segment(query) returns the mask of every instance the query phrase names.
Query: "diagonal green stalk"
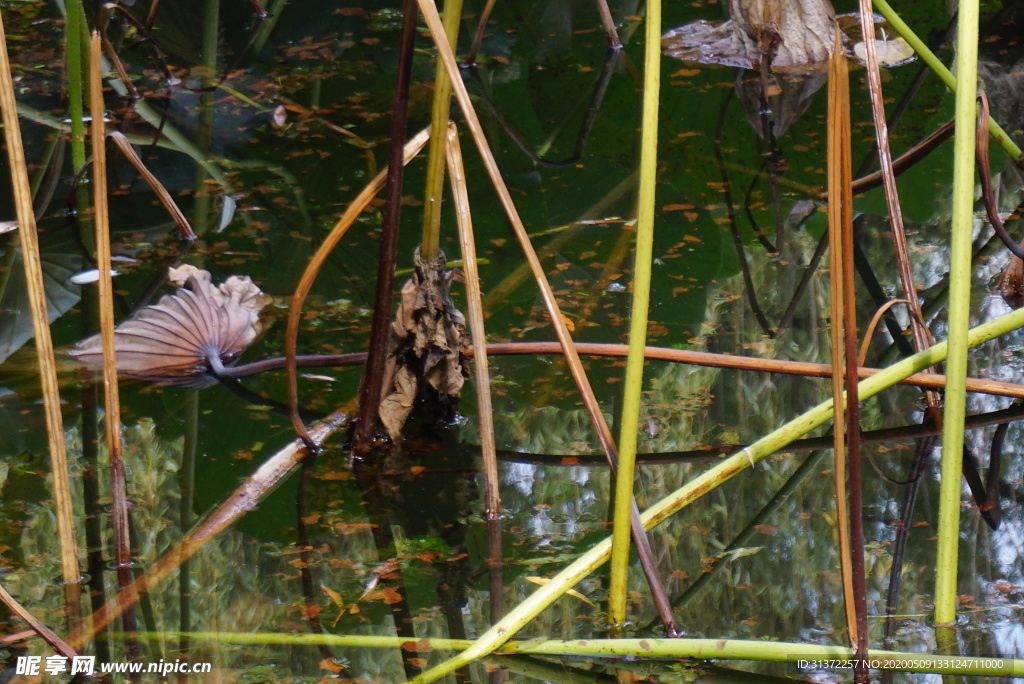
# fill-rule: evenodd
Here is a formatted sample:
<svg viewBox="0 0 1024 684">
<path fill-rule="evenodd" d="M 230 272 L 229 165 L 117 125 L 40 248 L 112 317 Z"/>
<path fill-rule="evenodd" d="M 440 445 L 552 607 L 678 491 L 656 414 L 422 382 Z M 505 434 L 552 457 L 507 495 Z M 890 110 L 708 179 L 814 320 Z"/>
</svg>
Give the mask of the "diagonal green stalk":
<svg viewBox="0 0 1024 684">
<path fill-rule="evenodd" d="M 924 62 L 930 67 L 951 90 L 957 91 L 957 79 L 941 61 L 896 13 L 886 0 L 873 0 L 874 7 L 903 39 L 907 41 Z M 1003 148 L 1018 165 L 1024 164 L 1024 152 L 1012 141 L 1010 137 L 990 116 L 988 124 L 990 134 Z M 963 27 L 963 8 L 961 8 L 960 27 Z M 972 88 L 970 96 L 974 103 L 974 92 Z M 972 70 L 972 74 L 976 75 L 976 71 Z"/>
<path fill-rule="evenodd" d="M 975 179 L 975 153 L 977 62 L 979 0 L 965 0 L 960 3 L 958 23 L 953 186 L 948 324 L 949 353 L 943 422 L 943 437 L 936 565 L 935 622 L 940 625 L 953 623 L 956 616 L 956 594 L 965 409 L 969 318 L 970 310 L 972 234 Z"/>
<path fill-rule="evenodd" d="M 431 135 L 427 161 L 423 232 L 421 242 L 421 255 L 430 264 L 436 259 L 440 240 L 440 216 L 443 187 L 445 163 L 446 133 L 450 113 L 451 91 L 451 82 L 442 61 L 437 60 L 431 122 Z M 445 35 L 449 45 L 455 50 L 463 0 L 446 0 L 442 19 Z"/>
<path fill-rule="evenodd" d="M 476 640 L 466 651 L 438 665 L 413 680 L 409 684 L 428 684 L 499 648 L 558 598 L 610 558 L 612 538 L 608 537 L 598 543 L 554 577 Z M 716 465 L 646 510 L 641 517 L 644 528 L 650 530 L 683 508 L 756 462 L 782 449 L 790 443 L 831 419 L 833 415 L 833 401 L 829 399 L 790 421 L 773 432 Z M 864 401 L 912 374 L 946 360 L 947 344 L 943 342 L 903 360 L 860 382 L 858 386 L 860 400 Z M 1024 326 L 1024 309 L 1019 309 L 969 330 L 968 345 L 973 347 Z"/>
<path fill-rule="evenodd" d="M 660 89 L 661 51 L 661 0 L 650 0 L 647 4 L 643 93 L 637 230 L 628 352 L 618 446 L 619 463 L 615 479 L 612 553 L 610 569 L 608 619 L 611 629 L 618 630 L 625 624 L 630 544 L 630 514 L 632 509 L 637 438 L 645 359 L 650 293 L 657 177 L 658 109 Z"/>
</svg>

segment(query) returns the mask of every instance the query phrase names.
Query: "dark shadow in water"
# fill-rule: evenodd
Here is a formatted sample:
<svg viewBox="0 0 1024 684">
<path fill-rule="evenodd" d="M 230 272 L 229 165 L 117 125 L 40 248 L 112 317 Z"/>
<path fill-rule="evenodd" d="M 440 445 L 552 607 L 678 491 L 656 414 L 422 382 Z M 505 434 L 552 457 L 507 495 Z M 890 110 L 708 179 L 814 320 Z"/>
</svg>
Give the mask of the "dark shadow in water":
<svg viewBox="0 0 1024 684">
<path fill-rule="evenodd" d="M 312 569 L 311 546 L 306 519 L 306 494 L 311 474 L 318 455 L 310 452 L 303 461 L 298 480 L 295 499 L 297 540 L 299 551 L 299 572 L 304 602 L 304 616 L 309 625 L 311 632 L 319 636 L 327 633 L 319 619 L 319 604 L 315 597 Z M 322 659 L 334 660 L 334 653 L 324 644 L 317 644 Z"/>
<path fill-rule="evenodd" d="M 580 125 L 573 151 L 568 157 L 560 160 L 551 160 L 537 154 L 526 142 L 499 110 L 489 96 L 486 87 L 475 66 L 468 67 L 465 71 L 478 88 L 478 94 L 491 115 L 520 150 L 532 161 L 540 166 L 548 168 L 559 168 L 577 164 L 582 158 L 595 121 L 602 104 L 616 66 L 620 62 L 621 50 L 610 49 L 604 61 L 600 75 L 595 84 L 591 99 Z"/>
</svg>

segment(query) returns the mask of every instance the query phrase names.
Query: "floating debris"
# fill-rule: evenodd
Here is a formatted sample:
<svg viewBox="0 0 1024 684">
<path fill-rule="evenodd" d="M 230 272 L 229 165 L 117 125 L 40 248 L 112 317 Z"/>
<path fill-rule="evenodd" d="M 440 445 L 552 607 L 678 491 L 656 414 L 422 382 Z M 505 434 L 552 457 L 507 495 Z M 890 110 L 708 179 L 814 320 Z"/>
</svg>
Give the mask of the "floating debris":
<svg viewBox="0 0 1024 684">
<path fill-rule="evenodd" d="M 84 285 L 93 283 L 99 281 L 99 269 L 92 269 L 72 275 L 68 280 L 69 283 L 75 285 Z M 111 268 L 110 273 L 111 277 L 115 277 L 121 274 L 117 271 Z"/>
</svg>

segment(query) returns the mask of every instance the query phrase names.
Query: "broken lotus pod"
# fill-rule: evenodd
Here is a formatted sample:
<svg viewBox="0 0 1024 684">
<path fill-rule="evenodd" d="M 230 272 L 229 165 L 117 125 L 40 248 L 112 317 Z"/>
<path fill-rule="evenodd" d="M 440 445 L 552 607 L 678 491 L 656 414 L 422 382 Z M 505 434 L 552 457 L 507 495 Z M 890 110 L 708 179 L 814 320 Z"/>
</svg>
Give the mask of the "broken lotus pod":
<svg viewBox="0 0 1024 684">
<path fill-rule="evenodd" d="M 115 328 L 115 347 L 118 372 L 124 376 L 157 384 L 199 389 L 217 383 L 216 375 L 235 362 L 262 331 L 259 313 L 271 300 L 246 276 L 232 276 L 217 287 L 212 286 L 210 273 L 190 265 L 169 269 L 169 281 L 179 288 L 174 294 L 163 296 L 157 304 L 145 307 Z M 89 369 L 100 370 L 103 365 L 101 337 L 95 334 L 69 353 L 83 362 Z"/>
</svg>

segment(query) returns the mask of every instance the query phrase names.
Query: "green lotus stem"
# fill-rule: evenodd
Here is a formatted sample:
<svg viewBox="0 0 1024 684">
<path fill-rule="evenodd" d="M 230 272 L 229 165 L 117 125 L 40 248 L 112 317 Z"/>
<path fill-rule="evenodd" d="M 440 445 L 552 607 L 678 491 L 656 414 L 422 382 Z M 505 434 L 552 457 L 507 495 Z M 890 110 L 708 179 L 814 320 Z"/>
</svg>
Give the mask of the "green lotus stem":
<svg viewBox="0 0 1024 684">
<path fill-rule="evenodd" d="M 633 498 L 637 437 L 645 361 L 653 252 L 654 219 L 656 203 L 658 140 L 658 111 L 660 91 L 661 53 L 661 0 L 649 0 L 646 7 L 646 24 L 638 206 L 633 288 L 630 315 L 630 328 L 618 446 L 619 459 L 616 473 L 609 589 L 608 622 L 613 630 L 620 629 L 626 620 L 630 526 Z"/>
<path fill-rule="evenodd" d="M 977 59 L 979 0 L 965 0 L 960 3 L 958 23 L 954 154 L 948 328 L 949 357 L 947 364 L 947 383 L 945 392 L 936 567 L 935 620 L 938 625 L 949 624 L 955 620 L 964 427 L 970 305 L 972 236 L 975 177 Z"/>
<path fill-rule="evenodd" d="M 874 7 L 948 87 L 956 93 L 958 87 L 957 79 L 941 61 L 899 16 L 885 0 L 873 0 Z M 1018 165 L 1024 164 L 1024 152 L 1013 142 L 1008 134 L 997 124 L 993 118 L 989 117 L 988 125 L 990 134 L 1003 148 Z M 963 9 L 961 9 L 958 32 L 963 29 Z M 976 83 L 976 69 L 971 69 L 971 82 Z M 974 85 L 971 85 L 970 96 L 973 108 L 974 104 Z M 971 48 L 976 56 L 972 64 L 976 64 L 977 40 Z M 958 56 L 964 46 L 958 42 Z M 977 22 L 975 22 L 974 35 L 977 35 Z"/>
<path fill-rule="evenodd" d="M 611 539 L 605 538 L 556 575 L 481 636 L 464 652 L 410 680 L 410 684 L 427 684 L 496 650 L 569 589 L 586 577 L 610 557 Z M 771 455 L 832 418 L 833 402 L 829 399 L 787 423 L 775 431 L 726 459 L 649 508 L 640 516 L 646 530 L 650 529 L 759 460 Z M 942 342 L 899 362 L 860 382 L 858 388 L 859 400 L 864 401 L 912 374 L 946 359 L 947 344 Z M 1019 309 L 972 329 L 968 335 L 968 345 L 973 347 L 1024 326 L 1024 309 Z"/>
<path fill-rule="evenodd" d="M 65 46 L 67 63 L 68 113 L 70 121 L 72 166 L 75 173 L 79 173 L 86 164 L 84 111 L 83 106 L 83 86 L 82 37 L 86 22 L 81 0 L 67 0 L 65 6 Z"/>
<path fill-rule="evenodd" d="M 451 82 L 442 61 L 437 59 L 431 122 L 431 134 L 428 152 L 425 187 L 424 218 L 421 242 L 421 255 L 429 263 L 436 259 L 440 240 L 441 203 L 443 188 L 445 163 L 446 133 L 450 112 L 451 90 Z M 449 45 L 455 51 L 463 0 L 444 0 L 443 27 Z"/>
<path fill-rule="evenodd" d="M 853 658 L 853 650 L 847 647 L 786 642 L 727 639 L 676 638 L 672 639 L 591 639 L 510 641 L 501 649 L 501 653 L 558 656 L 731 659 L 797 663 L 807 661 L 822 664 L 821 669 L 843 669 L 841 661 Z M 184 637 L 197 641 L 214 641 L 224 644 L 265 645 L 324 645 L 336 647 L 394 649 L 413 644 L 422 652 L 433 650 L 463 650 L 475 643 L 467 639 L 426 638 L 418 640 L 392 636 L 226 632 L 191 632 L 187 633 L 145 632 L 139 634 L 139 638 L 151 640 Z M 995 657 L 937 655 L 872 649 L 867 652 L 873 668 L 896 671 L 1001 676 L 1024 676 L 1024 660 Z"/>
</svg>

